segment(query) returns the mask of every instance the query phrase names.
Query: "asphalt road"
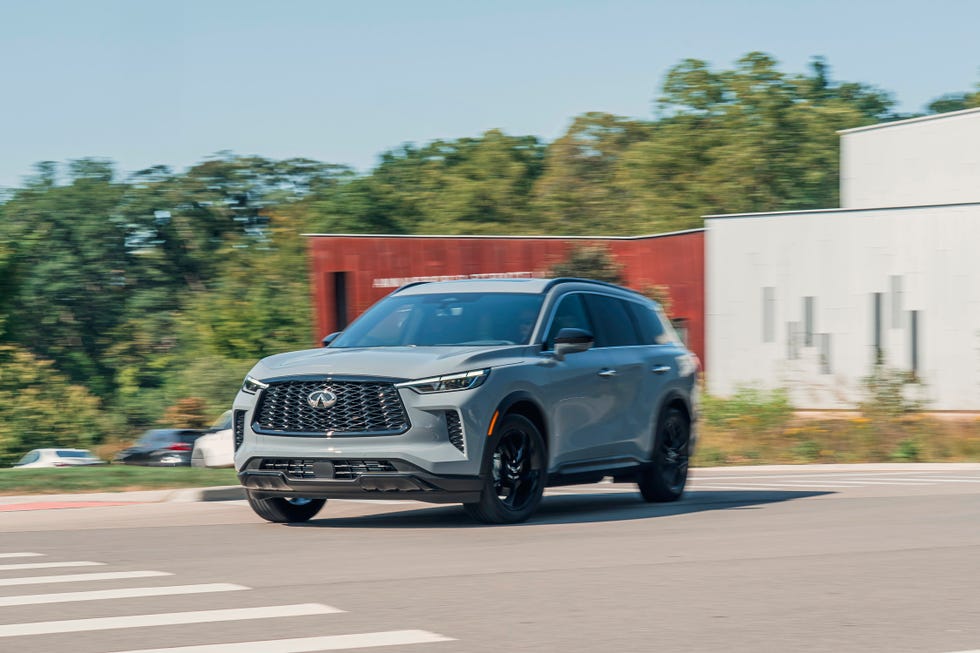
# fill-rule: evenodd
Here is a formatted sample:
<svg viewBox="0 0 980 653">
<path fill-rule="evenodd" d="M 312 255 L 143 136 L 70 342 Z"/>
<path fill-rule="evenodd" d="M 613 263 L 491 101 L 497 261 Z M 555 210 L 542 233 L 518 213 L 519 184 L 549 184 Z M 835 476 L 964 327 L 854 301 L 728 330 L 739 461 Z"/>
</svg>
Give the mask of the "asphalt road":
<svg viewBox="0 0 980 653">
<path fill-rule="evenodd" d="M 980 649 L 980 465 L 955 466 L 754 468 L 697 470 L 686 498 L 671 505 L 645 505 L 631 487 L 606 484 L 551 490 L 534 520 L 505 528 L 473 525 L 458 507 L 404 503 L 329 502 L 319 519 L 302 526 L 272 525 L 255 518 L 244 502 L 156 503 L 0 512 L 0 651 L 94 653 L 177 649 L 183 653 L 277 653 L 332 650 L 401 651 L 424 653 L 524 651 L 871 651 L 937 653 Z"/>
</svg>

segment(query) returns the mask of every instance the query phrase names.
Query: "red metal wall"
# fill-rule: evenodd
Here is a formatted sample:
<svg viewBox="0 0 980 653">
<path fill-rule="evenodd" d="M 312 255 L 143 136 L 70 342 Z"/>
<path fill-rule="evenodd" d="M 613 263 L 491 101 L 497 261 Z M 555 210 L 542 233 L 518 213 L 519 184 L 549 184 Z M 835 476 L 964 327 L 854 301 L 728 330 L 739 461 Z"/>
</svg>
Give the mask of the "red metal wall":
<svg viewBox="0 0 980 653">
<path fill-rule="evenodd" d="M 579 239 L 528 237 L 354 236 L 311 236 L 309 245 L 311 257 L 311 285 L 316 313 L 316 341 L 337 328 L 334 288 L 334 273 L 346 272 L 347 316 L 351 321 L 379 299 L 413 277 L 463 276 L 512 273 L 525 273 L 529 276 L 545 276 L 548 268 L 564 259 L 573 247 L 584 245 L 604 245 L 623 267 L 626 285 L 641 291 L 647 286 L 659 285 L 668 287 L 672 303 L 671 318 L 687 320 L 689 347 L 704 361 L 704 231 L 698 230 L 665 235 L 624 239 L 603 238 Z"/>
</svg>

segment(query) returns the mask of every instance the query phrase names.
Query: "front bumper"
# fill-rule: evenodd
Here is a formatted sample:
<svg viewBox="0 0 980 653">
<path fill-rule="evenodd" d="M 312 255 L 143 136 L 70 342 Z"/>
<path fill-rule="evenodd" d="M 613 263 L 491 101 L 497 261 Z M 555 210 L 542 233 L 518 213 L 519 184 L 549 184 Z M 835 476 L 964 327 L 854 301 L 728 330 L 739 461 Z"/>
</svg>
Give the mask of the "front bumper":
<svg viewBox="0 0 980 653">
<path fill-rule="evenodd" d="M 444 476 L 432 474 L 403 460 L 392 459 L 381 461 L 359 461 L 373 464 L 371 469 L 337 478 L 335 470 L 349 467 L 353 461 L 342 459 L 322 459 L 316 458 L 294 459 L 270 458 L 250 458 L 237 473 L 241 483 L 256 498 L 282 497 L 286 498 L 359 499 L 406 499 L 437 503 L 466 503 L 478 501 L 483 484 L 479 477 L 463 476 Z"/>
</svg>

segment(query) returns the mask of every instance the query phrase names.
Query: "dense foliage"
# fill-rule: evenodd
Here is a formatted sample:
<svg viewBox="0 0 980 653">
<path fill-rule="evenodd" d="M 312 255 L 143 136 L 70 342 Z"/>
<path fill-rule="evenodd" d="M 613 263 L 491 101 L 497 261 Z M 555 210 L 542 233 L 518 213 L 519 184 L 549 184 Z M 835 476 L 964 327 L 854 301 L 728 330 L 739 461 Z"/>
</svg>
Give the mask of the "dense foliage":
<svg viewBox="0 0 980 653">
<path fill-rule="evenodd" d="M 23 185 L 0 196 L 0 464 L 34 446 L 100 443 L 162 422 L 167 410 L 183 400 L 217 415 L 228 406 L 244 373 L 257 358 L 276 351 L 309 346 L 313 339 L 304 232 L 406 233 L 615 234 L 657 233 L 700 226 L 704 214 L 829 207 L 837 205 L 838 169 L 837 130 L 899 118 L 890 95 L 866 84 L 832 82 L 826 64 L 818 58 L 807 75 L 783 74 L 770 56 L 751 52 L 730 70 L 716 71 L 700 60 L 686 60 L 669 71 L 649 121 L 593 112 L 576 117 L 565 134 L 553 142 L 491 130 L 478 137 L 403 146 L 384 154 L 371 172 L 361 175 L 345 167 L 303 159 L 279 161 L 221 153 L 180 174 L 160 165 L 120 180 L 110 162 L 88 158 L 61 165 L 44 161 Z M 980 92 L 943 95 L 929 109 L 940 112 L 980 105 Z M 574 269 L 597 262 L 570 261 Z"/>
</svg>

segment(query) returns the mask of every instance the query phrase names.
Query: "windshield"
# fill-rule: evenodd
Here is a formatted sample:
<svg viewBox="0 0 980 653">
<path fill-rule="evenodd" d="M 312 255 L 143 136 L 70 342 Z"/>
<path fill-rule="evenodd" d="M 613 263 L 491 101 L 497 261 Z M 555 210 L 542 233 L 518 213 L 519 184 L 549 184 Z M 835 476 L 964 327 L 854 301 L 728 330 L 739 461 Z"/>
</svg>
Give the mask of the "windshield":
<svg viewBox="0 0 980 653">
<path fill-rule="evenodd" d="M 384 299 L 366 312 L 330 345 L 335 348 L 409 346 L 477 346 L 528 344 L 543 299 L 542 295 L 509 293 L 447 293 L 443 294 L 395 296 Z"/>
</svg>

